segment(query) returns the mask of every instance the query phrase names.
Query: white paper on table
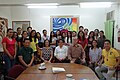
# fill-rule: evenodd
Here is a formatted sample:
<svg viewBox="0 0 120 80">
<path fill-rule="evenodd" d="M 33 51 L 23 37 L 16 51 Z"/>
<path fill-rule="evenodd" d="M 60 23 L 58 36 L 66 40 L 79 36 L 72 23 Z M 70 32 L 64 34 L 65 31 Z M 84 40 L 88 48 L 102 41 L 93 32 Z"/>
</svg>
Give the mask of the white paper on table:
<svg viewBox="0 0 120 80">
<path fill-rule="evenodd" d="M 64 68 L 56 67 L 52 67 L 52 69 L 53 73 L 64 72 L 66 70 Z"/>
</svg>

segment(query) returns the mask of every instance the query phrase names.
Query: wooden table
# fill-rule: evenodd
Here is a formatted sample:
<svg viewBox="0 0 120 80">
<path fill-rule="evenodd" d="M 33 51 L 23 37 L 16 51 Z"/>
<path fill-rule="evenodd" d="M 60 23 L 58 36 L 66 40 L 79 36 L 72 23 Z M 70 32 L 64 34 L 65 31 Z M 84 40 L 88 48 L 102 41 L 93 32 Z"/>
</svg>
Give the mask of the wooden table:
<svg viewBox="0 0 120 80">
<path fill-rule="evenodd" d="M 66 74 L 72 74 L 74 79 L 77 80 L 81 80 L 79 79 L 85 78 L 91 80 L 99 80 L 92 70 L 88 67 L 82 65 L 71 63 L 47 63 L 46 65 L 47 69 L 45 70 L 40 70 L 37 68 L 41 65 L 36 65 L 26 69 L 16 80 L 65 80 L 66 76 Z M 55 73 L 52 72 L 52 67 L 61 67 L 65 69 L 65 72 Z"/>
</svg>

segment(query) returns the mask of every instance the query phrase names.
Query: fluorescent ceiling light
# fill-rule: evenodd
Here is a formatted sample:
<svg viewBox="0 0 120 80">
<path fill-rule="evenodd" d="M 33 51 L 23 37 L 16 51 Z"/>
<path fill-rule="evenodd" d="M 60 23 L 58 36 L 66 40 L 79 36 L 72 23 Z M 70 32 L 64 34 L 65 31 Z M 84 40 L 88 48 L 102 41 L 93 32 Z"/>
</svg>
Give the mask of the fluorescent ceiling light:
<svg viewBox="0 0 120 80">
<path fill-rule="evenodd" d="M 60 5 L 57 7 L 69 7 L 67 8 L 72 7 L 78 7 L 79 9 L 79 5 Z"/>
<path fill-rule="evenodd" d="M 80 3 L 80 7 L 83 8 L 106 8 L 111 7 L 112 3 L 113 2 L 83 2 L 85 3 Z"/>
<path fill-rule="evenodd" d="M 57 6 L 28 6 L 28 8 L 57 8 Z"/>
<path fill-rule="evenodd" d="M 32 4 L 26 4 L 24 5 L 31 6 L 51 6 L 60 5 L 57 3 L 38 3 L 40 4 L 36 3 L 37 4 L 34 3 Z"/>
</svg>

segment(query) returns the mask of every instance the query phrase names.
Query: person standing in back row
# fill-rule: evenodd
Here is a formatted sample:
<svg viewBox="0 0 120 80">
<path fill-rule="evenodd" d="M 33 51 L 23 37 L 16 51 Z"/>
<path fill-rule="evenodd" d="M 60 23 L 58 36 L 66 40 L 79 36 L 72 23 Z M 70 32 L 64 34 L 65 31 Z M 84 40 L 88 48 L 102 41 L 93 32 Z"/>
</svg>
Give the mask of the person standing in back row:
<svg viewBox="0 0 120 80">
<path fill-rule="evenodd" d="M 101 30 L 100 32 L 100 36 L 97 41 L 98 41 L 98 46 L 102 48 L 103 50 L 104 46 L 104 42 L 106 38 L 104 34 L 104 31 Z"/>
<path fill-rule="evenodd" d="M 7 70 L 7 71 L 13 66 L 15 62 L 16 54 L 17 49 L 15 48 L 17 48 L 16 45 L 16 41 L 13 37 L 13 29 L 9 28 L 7 31 L 7 36 L 3 38 L 2 42 L 3 46 L 4 52 L 3 58 L 5 62 L 5 67 Z"/>
<path fill-rule="evenodd" d="M 88 41 L 85 37 L 85 35 L 83 31 L 79 31 L 78 34 L 78 44 L 80 44 L 83 48 L 85 50 L 87 46 L 88 42 Z"/>
<path fill-rule="evenodd" d="M 28 37 L 29 37 L 32 30 L 32 27 L 27 27 L 27 29 Z"/>
<path fill-rule="evenodd" d="M 49 36 L 47 34 L 47 30 L 44 29 L 43 31 L 42 42 L 43 40 L 43 44 L 46 39 L 49 40 Z"/>
<path fill-rule="evenodd" d="M 20 40 L 22 37 L 21 32 L 22 30 L 19 26 L 17 29 L 18 40 Z"/>
<path fill-rule="evenodd" d="M 38 49 L 39 49 L 38 45 L 38 41 L 36 31 L 34 30 L 32 30 L 29 37 L 30 41 L 30 46 L 33 50 L 34 54 L 35 57 L 34 62 L 36 65 L 36 61 L 39 55 L 38 54 L 37 48 Z"/>
</svg>

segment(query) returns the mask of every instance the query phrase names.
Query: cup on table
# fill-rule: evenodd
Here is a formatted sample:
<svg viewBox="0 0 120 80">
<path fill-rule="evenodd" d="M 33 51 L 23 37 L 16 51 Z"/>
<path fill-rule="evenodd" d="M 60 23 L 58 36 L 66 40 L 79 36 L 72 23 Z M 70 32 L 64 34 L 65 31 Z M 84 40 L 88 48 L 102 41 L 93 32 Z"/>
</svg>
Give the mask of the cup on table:
<svg viewBox="0 0 120 80">
<path fill-rule="evenodd" d="M 40 66 L 41 68 L 45 68 L 45 63 L 41 63 Z"/>
<path fill-rule="evenodd" d="M 73 80 L 73 75 L 71 74 L 66 74 L 66 80 Z"/>
</svg>

